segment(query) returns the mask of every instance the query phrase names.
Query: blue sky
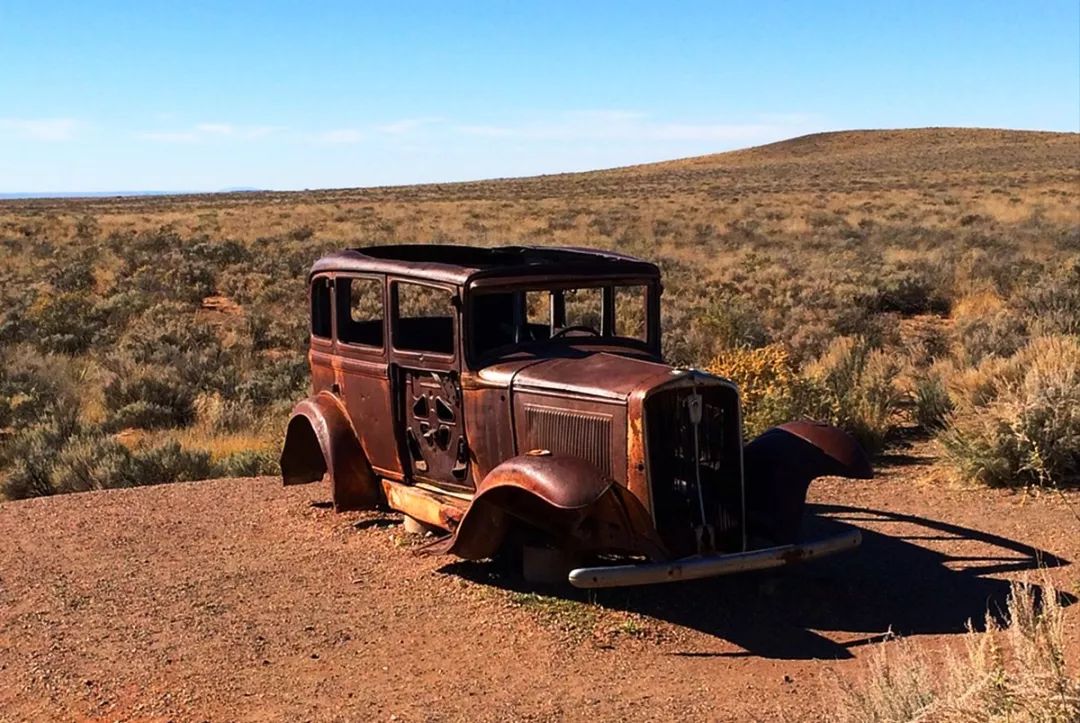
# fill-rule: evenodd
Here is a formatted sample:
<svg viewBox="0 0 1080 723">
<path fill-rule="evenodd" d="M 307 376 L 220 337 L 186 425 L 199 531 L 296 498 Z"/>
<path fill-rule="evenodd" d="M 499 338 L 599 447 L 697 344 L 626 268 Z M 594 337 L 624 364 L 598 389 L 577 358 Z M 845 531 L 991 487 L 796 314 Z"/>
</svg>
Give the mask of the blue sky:
<svg viewBox="0 0 1080 723">
<path fill-rule="evenodd" d="M 950 2 L 604 2 L 599 0 L 571 2 L 75 2 L 0 0 L 0 192 L 139 190 L 213 190 L 238 186 L 289 189 L 448 181 L 598 168 L 721 151 L 823 130 L 944 125 L 1080 131 L 1080 1 Z"/>
</svg>

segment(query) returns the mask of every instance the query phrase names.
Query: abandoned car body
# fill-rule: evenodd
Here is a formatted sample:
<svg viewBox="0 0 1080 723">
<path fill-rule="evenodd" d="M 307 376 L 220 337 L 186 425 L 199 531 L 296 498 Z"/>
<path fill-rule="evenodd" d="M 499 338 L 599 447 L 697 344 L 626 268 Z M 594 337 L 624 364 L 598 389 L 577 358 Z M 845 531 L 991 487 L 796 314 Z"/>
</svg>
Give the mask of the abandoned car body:
<svg viewBox="0 0 1080 723">
<path fill-rule="evenodd" d="M 281 464 L 285 485 L 329 479 L 335 509 L 391 508 L 446 535 L 428 549 L 477 560 L 493 556 L 504 546 L 546 551 L 575 562 L 568 581 L 579 587 L 604 587 L 681 580 L 777 566 L 858 546 L 857 529 L 809 542 L 799 536 L 808 483 L 821 474 L 868 478 L 873 472 L 857 443 L 840 429 L 799 421 L 775 428 L 743 446 L 738 390 L 730 380 L 665 364 L 661 357 L 660 274 L 656 265 L 623 255 L 583 249 L 514 247 L 480 248 L 437 245 L 397 245 L 341 251 L 318 260 L 310 272 L 312 396 L 298 403 L 288 424 Z"/>
</svg>

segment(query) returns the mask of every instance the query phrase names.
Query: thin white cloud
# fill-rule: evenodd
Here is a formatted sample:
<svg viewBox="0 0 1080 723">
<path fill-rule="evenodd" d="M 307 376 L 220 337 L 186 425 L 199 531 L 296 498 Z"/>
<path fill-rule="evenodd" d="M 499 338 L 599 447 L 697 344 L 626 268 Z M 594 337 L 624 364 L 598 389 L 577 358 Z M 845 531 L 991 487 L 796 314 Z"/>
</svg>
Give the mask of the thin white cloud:
<svg viewBox="0 0 1080 723">
<path fill-rule="evenodd" d="M 315 143 L 330 144 L 352 144 L 360 142 L 366 139 L 367 135 L 363 130 L 355 128 L 339 128 L 318 132 L 310 135 L 309 139 Z"/>
<path fill-rule="evenodd" d="M 235 128 L 232 124 L 222 123 L 200 123 L 195 126 L 195 130 L 200 133 L 211 135 L 231 135 L 235 133 Z"/>
<path fill-rule="evenodd" d="M 228 138 L 240 140 L 253 140 L 265 137 L 283 130 L 283 127 L 266 125 L 244 126 L 218 122 L 205 122 L 197 124 L 189 129 L 174 131 L 149 131 L 137 133 L 135 136 L 143 140 L 168 143 L 195 143 L 214 138 Z"/>
<path fill-rule="evenodd" d="M 136 137 L 143 140 L 166 143 L 196 143 L 200 138 L 199 134 L 193 131 L 167 131 L 165 132 L 141 132 L 136 134 Z"/>
<path fill-rule="evenodd" d="M 442 119 L 437 117 L 423 117 L 419 118 L 408 118 L 376 126 L 374 129 L 381 133 L 395 135 L 400 135 L 405 134 L 423 127 L 442 122 Z"/>
<path fill-rule="evenodd" d="M 0 118 L 0 137 L 7 136 L 23 139 L 43 141 L 64 141 L 71 140 L 80 124 L 77 120 L 70 118 L 27 119 L 19 118 Z"/>
<path fill-rule="evenodd" d="M 731 123 L 694 123 L 661 121 L 641 112 L 620 110 L 597 110 L 569 112 L 514 125 L 459 125 L 455 129 L 462 134 L 491 138 L 532 140 L 587 141 L 665 141 L 748 142 L 800 133 L 820 122 L 818 117 L 806 114 L 763 115 L 751 122 Z"/>
</svg>

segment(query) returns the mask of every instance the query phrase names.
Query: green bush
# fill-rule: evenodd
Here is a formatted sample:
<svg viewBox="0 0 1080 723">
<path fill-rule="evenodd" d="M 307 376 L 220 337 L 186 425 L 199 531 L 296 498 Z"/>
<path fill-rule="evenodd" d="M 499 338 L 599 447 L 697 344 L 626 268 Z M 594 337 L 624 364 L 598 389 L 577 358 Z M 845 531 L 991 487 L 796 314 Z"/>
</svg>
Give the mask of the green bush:
<svg viewBox="0 0 1080 723">
<path fill-rule="evenodd" d="M 80 426 L 77 421 L 75 410 L 69 407 L 50 407 L 43 410 L 37 424 L 19 429 L 0 449 L 0 465 L 7 467 L 7 474 L 0 483 L 0 494 L 9 499 L 18 499 L 52 494 L 56 491 L 53 484 L 52 471 L 58 453 L 71 438 L 80 432 Z"/>
<path fill-rule="evenodd" d="M 78 492 L 128 486 L 131 472 L 131 455 L 127 448 L 110 437 L 100 434 L 83 434 L 68 440 L 55 453 L 55 460 L 48 475 L 52 493 Z"/>
<path fill-rule="evenodd" d="M 251 450 L 234 453 L 216 462 L 215 468 L 216 474 L 222 477 L 248 477 L 268 475 L 279 475 L 281 471 L 277 455 L 275 452 L 267 450 L 256 451 Z"/>
<path fill-rule="evenodd" d="M 81 292 L 70 292 L 46 296 L 43 302 L 31 311 L 28 320 L 33 331 L 32 340 L 44 351 L 68 354 L 76 354 L 86 351 L 92 344 L 95 336 L 102 326 L 102 320 L 95 310 L 95 299 Z"/>
<path fill-rule="evenodd" d="M 150 485 L 211 478 L 215 475 L 215 468 L 211 462 L 210 453 L 203 450 L 189 450 L 182 447 L 178 442 L 169 441 L 159 445 L 136 449 L 131 456 L 131 464 L 128 479 L 132 485 Z"/>
<path fill-rule="evenodd" d="M 183 381 L 170 374 L 168 370 L 150 370 L 117 376 L 105 386 L 104 395 L 106 407 L 109 412 L 109 428 L 120 429 L 131 427 L 149 429 L 185 426 L 194 419 L 194 392 Z"/>
</svg>

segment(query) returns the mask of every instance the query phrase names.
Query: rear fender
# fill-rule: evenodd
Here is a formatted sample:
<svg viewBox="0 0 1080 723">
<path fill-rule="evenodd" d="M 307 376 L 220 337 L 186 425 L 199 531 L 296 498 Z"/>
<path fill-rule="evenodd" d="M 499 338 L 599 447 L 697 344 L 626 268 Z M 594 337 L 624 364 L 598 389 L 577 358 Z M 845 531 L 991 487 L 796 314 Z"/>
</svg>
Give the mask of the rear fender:
<svg viewBox="0 0 1080 723">
<path fill-rule="evenodd" d="M 666 555 L 653 529 L 650 516 L 637 499 L 587 461 L 573 456 L 553 454 L 534 455 L 526 454 L 508 460 L 493 468 L 477 488 L 475 496 L 452 536 L 429 547 L 430 552 L 447 552 L 466 559 L 483 559 L 494 555 L 513 526 L 521 523 L 543 533 L 557 548 L 578 552 L 628 552 L 661 559 Z"/>
<path fill-rule="evenodd" d="M 344 407 L 336 396 L 326 391 L 304 400 L 294 407 L 288 426 L 280 462 L 284 484 L 289 485 L 320 481 L 325 474 L 329 477 L 335 510 L 366 509 L 376 506 L 379 500 L 379 488 L 374 474 Z"/>
<path fill-rule="evenodd" d="M 772 544 L 791 544 L 799 541 L 807 491 L 811 482 L 821 475 L 863 479 L 873 478 L 874 473 L 866 454 L 856 440 L 844 431 L 829 425 L 800 421 L 769 429 L 744 447 L 744 467 L 749 533 L 752 537 L 765 538 Z"/>
</svg>

